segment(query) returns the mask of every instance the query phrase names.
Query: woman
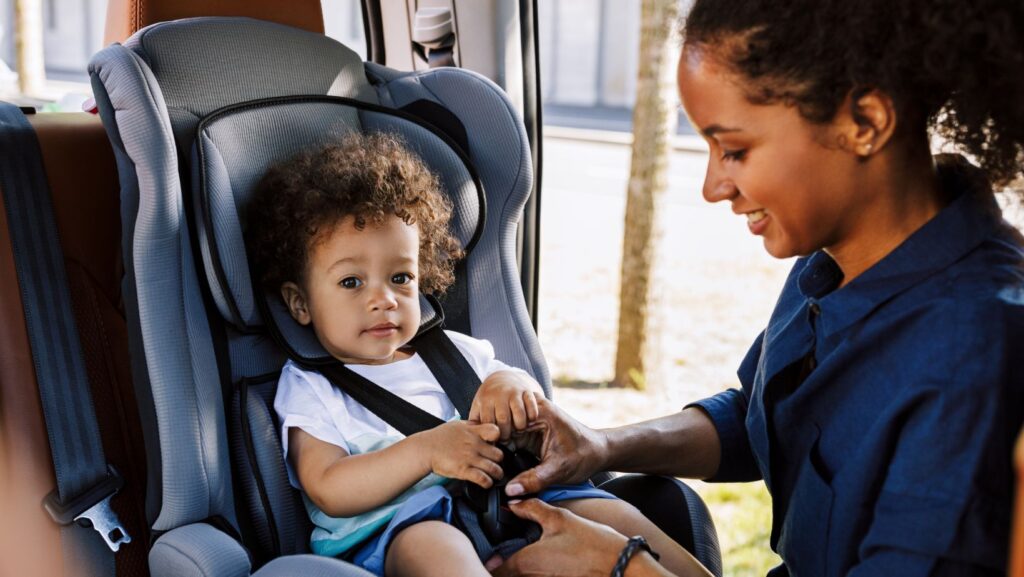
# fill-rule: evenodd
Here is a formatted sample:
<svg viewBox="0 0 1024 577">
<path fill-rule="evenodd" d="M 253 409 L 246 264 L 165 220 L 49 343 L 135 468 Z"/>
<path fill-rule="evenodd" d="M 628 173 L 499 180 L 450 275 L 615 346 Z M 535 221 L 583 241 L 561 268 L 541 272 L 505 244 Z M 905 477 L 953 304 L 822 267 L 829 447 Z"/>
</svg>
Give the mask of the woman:
<svg viewBox="0 0 1024 577">
<path fill-rule="evenodd" d="M 703 195 L 710 202 L 728 202 L 775 258 L 799 256 L 769 321 L 738 369 L 742 388 L 726 391 L 658 420 L 612 430 L 590 431 L 548 404 L 542 406 L 542 465 L 510 482 L 509 495 L 529 494 L 550 483 L 579 481 L 597 470 L 635 471 L 725 481 L 765 480 L 774 501 L 771 545 L 784 561 L 771 575 L 996 575 L 1005 571 L 1012 492 L 1011 448 L 1024 418 L 1024 316 L 1024 256 L 1019 235 L 1003 221 L 991 190 L 1020 174 L 1024 136 L 1024 6 L 1017 0 L 938 1 L 930 0 L 698 0 L 686 20 L 678 73 L 679 95 L 692 123 L 711 147 Z M 514 506 L 515 513 L 542 523 L 544 538 L 509 559 L 499 574 L 608 575 L 626 545 L 626 537 L 531 500 Z M 626 575 L 667 575 L 642 548 L 627 564 Z M 971 157 L 930 155 L 930 135 L 937 135 Z"/>
</svg>

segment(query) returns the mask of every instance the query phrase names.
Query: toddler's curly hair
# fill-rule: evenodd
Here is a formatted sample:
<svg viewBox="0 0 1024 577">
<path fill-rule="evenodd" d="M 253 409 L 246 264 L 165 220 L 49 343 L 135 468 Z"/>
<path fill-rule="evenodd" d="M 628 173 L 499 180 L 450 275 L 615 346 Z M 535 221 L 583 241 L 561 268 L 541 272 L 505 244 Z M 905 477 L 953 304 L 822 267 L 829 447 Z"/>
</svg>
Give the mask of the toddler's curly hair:
<svg viewBox="0 0 1024 577">
<path fill-rule="evenodd" d="M 310 248 L 326 237 L 345 217 L 354 216 L 356 229 L 381 224 L 390 216 L 397 216 L 407 224 L 419 226 L 419 273 L 420 291 L 440 295 L 454 282 L 454 262 L 463 255 L 459 241 L 450 232 L 451 205 L 441 190 L 438 178 L 429 170 L 418 156 L 406 148 L 398 136 L 382 133 L 371 135 L 355 133 L 328 145 L 304 152 L 272 167 L 259 182 L 248 205 L 245 236 L 250 262 L 260 283 L 268 290 L 277 291 L 284 282 L 303 282 Z"/>
</svg>

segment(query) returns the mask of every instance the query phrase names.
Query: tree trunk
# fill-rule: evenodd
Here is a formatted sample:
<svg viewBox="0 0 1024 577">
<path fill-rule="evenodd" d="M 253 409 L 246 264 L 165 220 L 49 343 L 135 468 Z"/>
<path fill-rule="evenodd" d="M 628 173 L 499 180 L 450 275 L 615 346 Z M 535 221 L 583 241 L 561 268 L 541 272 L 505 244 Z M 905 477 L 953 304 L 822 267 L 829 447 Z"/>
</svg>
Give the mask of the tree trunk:
<svg viewBox="0 0 1024 577">
<path fill-rule="evenodd" d="M 19 90 L 22 94 L 31 95 L 38 95 L 43 92 L 45 81 L 45 73 L 43 47 L 43 12 L 41 0 L 15 0 L 15 30 L 16 64 L 18 75 Z"/>
<path fill-rule="evenodd" d="M 633 118 L 633 139 L 630 177 L 627 194 L 621 275 L 618 337 L 614 384 L 644 390 L 647 384 L 646 365 L 649 291 L 654 249 L 656 208 L 666 188 L 670 128 L 675 125 L 674 86 L 672 80 L 676 51 L 673 32 L 678 12 L 678 0 L 642 0 L 641 39 L 636 101 Z"/>
</svg>

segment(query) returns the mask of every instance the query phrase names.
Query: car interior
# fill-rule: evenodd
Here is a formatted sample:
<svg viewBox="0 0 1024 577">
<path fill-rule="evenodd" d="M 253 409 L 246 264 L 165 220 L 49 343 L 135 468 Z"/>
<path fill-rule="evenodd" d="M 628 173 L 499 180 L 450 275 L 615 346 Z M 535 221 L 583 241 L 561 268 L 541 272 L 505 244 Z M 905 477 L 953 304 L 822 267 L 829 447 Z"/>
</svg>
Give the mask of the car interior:
<svg viewBox="0 0 1024 577">
<path fill-rule="evenodd" d="M 37 115 L 6 107 L 4 278 L 4 436 L 5 484 L 3 492 L 18 529 L 5 536 L 5 563 L 33 574 L 235 574 L 320 571 L 332 574 L 357 574 L 344 562 L 307 555 L 309 526 L 297 494 L 287 483 L 269 403 L 284 356 L 324 357 L 314 339 L 288 318 L 276 301 L 253 291 L 241 238 L 240 208 L 257 177 L 275 160 L 349 130 L 397 130 L 440 175 L 456 206 L 455 230 L 470 254 L 459 268 L 457 285 L 444 304 L 446 326 L 491 339 L 501 358 L 532 373 L 550 392 L 550 380 L 532 327 L 521 259 L 532 250 L 526 221 L 537 151 L 511 98 L 482 74 L 450 66 L 471 61 L 467 44 L 408 42 L 409 60 L 420 59 L 407 73 L 361 60 L 355 53 L 323 35 L 319 3 L 196 6 L 179 3 L 114 3 L 109 7 L 108 35 L 113 44 L 95 56 L 90 66 L 98 113 Z M 714 528 L 696 495 L 680 484 L 625 478 L 612 482 L 644 508 L 682 499 L 681 514 L 694 516 L 681 539 L 717 563 Z M 396 7 L 392 4 L 365 11 L 379 16 Z"/>
<path fill-rule="evenodd" d="M 500 360 L 529 372 L 551 396 L 551 379 L 535 332 L 541 159 L 535 0 L 492 2 L 464 1 L 363 0 L 367 59 L 325 35 L 320 0 L 271 1 L 111 0 L 107 12 L 106 45 L 88 65 L 95 103 L 82 113 L 39 114 L 4 103 L 0 110 L 0 353 L 0 563 L 4 575 L 91 576 L 365 575 L 344 560 L 310 554 L 310 524 L 299 493 L 288 482 L 272 403 L 278 375 L 286 358 L 321 367 L 332 361 L 308 328 L 296 324 L 278 298 L 254 287 L 243 242 L 244 208 L 255 183 L 272 163 L 352 131 L 397 133 L 439 176 L 455 208 L 452 229 L 468 255 L 456 269 L 456 284 L 440 303 L 425 300 L 421 335 L 439 325 L 491 341 Z M 683 545 L 716 576 L 723 573 L 715 524 L 697 493 L 677 479 L 607 473 L 593 481 L 630 502 Z M 1017 503 L 1011 574 L 1024 577 L 1024 505 Z M 1018 474 L 1024 484 L 1024 440 L 1016 450 Z"/>
</svg>

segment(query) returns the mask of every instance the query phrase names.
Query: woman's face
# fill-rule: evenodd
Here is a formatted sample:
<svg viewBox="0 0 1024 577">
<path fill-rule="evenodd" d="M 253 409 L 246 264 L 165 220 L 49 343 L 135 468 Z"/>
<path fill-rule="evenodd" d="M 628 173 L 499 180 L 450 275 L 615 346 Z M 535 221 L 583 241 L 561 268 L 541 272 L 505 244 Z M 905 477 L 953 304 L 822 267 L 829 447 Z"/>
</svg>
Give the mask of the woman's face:
<svg viewBox="0 0 1024 577">
<path fill-rule="evenodd" d="M 831 124 L 815 125 L 802 118 L 796 107 L 783 104 L 756 105 L 749 102 L 741 89 L 742 78 L 726 69 L 708 51 L 688 46 L 682 51 L 677 76 L 681 101 L 692 124 L 709 143 L 710 154 L 703 191 L 704 198 L 710 202 L 730 201 L 733 212 L 746 218 L 751 233 L 763 237 L 766 250 L 777 258 L 803 255 L 836 245 L 851 234 L 859 213 L 857 157 L 839 146 L 839 136 Z"/>
</svg>

